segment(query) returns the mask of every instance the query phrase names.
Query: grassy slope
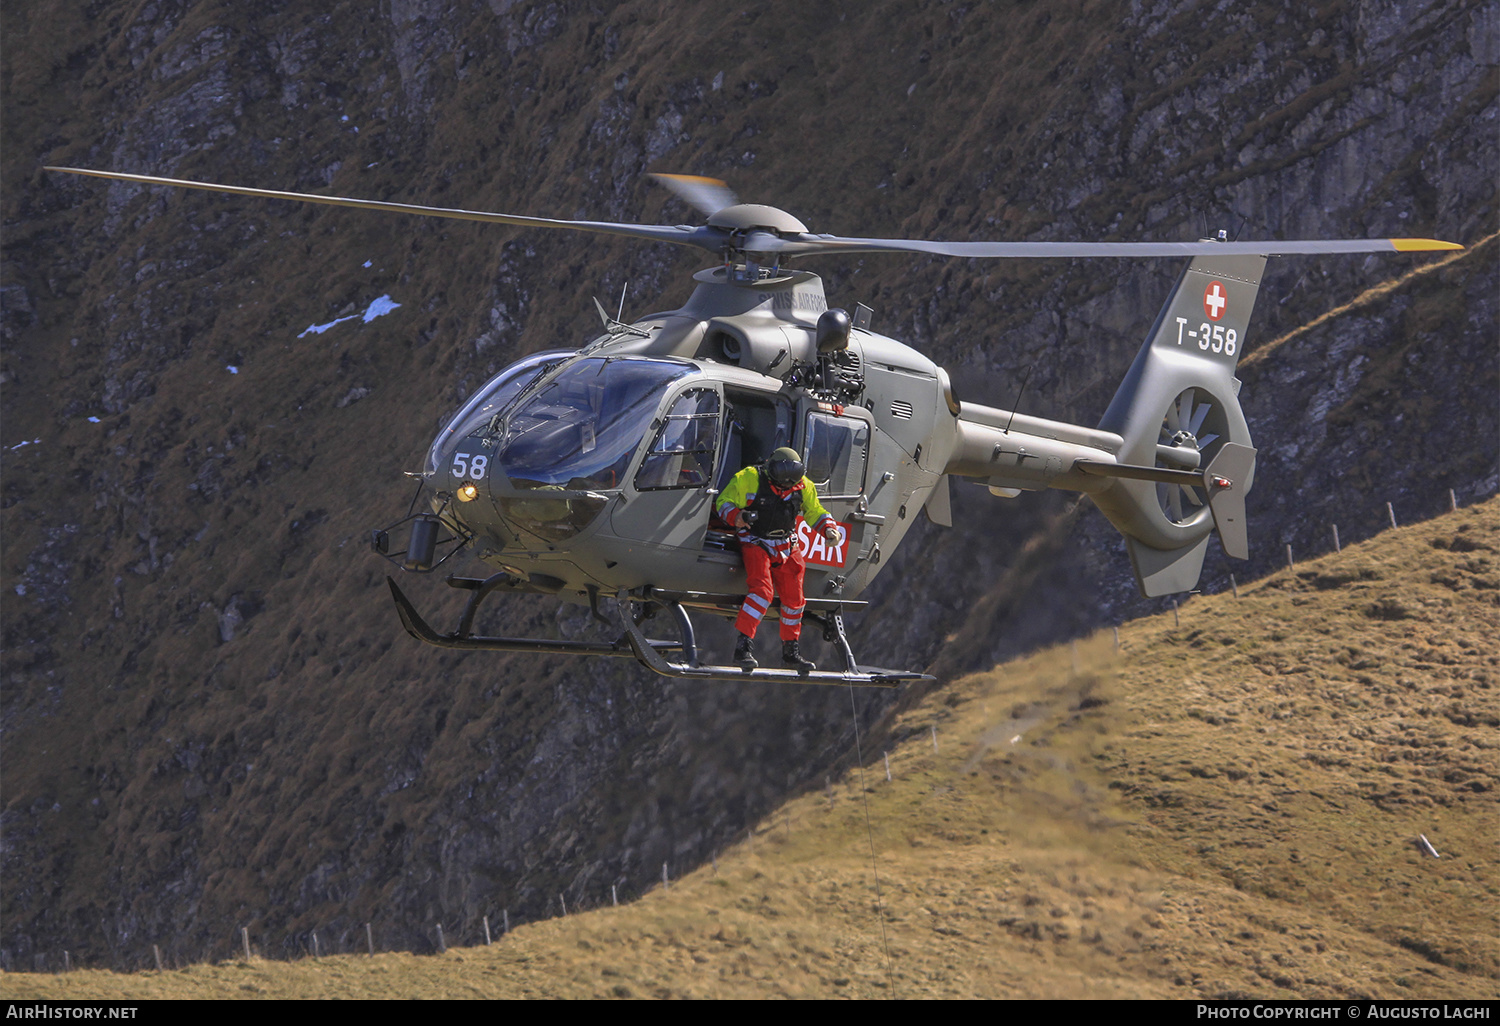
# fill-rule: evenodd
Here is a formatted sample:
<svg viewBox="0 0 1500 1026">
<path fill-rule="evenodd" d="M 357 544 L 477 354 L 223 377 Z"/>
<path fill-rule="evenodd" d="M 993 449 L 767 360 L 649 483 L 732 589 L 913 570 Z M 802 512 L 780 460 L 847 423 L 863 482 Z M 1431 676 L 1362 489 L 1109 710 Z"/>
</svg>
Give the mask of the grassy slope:
<svg viewBox="0 0 1500 1026">
<path fill-rule="evenodd" d="M 1117 653 L 1108 634 L 964 678 L 903 715 L 890 755 L 891 783 L 878 757 L 825 792 L 795 797 L 713 865 L 633 903 L 524 926 L 494 946 L 452 949 L 440 957 L 344 955 L 286 963 L 258 959 L 128 975 L 97 971 L 0 977 L 5 998 L 685 996 L 1046 996 L 1487 997 L 1498 991 L 1496 767 L 1500 617 L 1500 501 L 1493 500 L 1306 563 L 1230 594 L 1195 599 L 1180 612 L 1126 624 Z M 890 963 L 874 908 L 862 781 L 879 861 Z M 1417 848 L 1424 833 L 1443 855 L 1435 861 Z"/>
</svg>

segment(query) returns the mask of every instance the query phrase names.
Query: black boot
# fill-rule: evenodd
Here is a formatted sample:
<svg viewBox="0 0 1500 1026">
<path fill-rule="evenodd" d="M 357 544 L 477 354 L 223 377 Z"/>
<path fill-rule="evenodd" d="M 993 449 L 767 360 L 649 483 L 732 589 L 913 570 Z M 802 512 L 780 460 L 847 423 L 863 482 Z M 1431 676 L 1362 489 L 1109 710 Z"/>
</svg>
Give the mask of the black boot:
<svg viewBox="0 0 1500 1026">
<path fill-rule="evenodd" d="M 733 660 L 746 672 L 754 671 L 758 664 L 751 651 L 752 638 L 741 633 L 734 652 Z"/>
<path fill-rule="evenodd" d="M 800 674 L 805 675 L 816 669 L 816 664 L 802 656 L 800 652 L 799 640 L 783 640 L 782 659 L 784 666 L 795 669 Z"/>
</svg>

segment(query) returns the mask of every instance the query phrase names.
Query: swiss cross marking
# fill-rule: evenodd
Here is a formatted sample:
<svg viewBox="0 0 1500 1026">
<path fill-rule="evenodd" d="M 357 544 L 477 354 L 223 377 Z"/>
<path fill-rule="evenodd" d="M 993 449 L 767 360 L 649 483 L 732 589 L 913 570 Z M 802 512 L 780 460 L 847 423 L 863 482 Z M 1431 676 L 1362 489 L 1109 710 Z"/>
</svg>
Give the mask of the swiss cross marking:
<svg viewBox="0 0 1500 1026">
<path fill-rule="evenodd" d="M 1203 304 L 1206 315 L 1213 321 L 1220 320 L 1227 306 L 1227 294 L 1221 282 L 1213 281 L 1206 290 L 1204 295 Z"/>
</svg>

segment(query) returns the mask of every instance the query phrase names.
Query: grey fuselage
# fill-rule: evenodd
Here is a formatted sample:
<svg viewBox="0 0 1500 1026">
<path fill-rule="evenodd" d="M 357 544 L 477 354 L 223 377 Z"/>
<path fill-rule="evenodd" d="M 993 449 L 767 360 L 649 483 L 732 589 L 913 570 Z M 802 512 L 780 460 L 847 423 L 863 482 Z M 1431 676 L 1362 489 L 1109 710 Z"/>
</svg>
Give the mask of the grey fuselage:
<svg viewBox="0 0 1500 1026">
<path fill-rule="evenodd" d="M 1101 495 L 1117 483 L 1078 471 L 1075 462 L 1114 463 L 1122 444 L 1121 435 L 956 401 L 946 373 L 924 354 L 856 323 L 843 352 L 819 355 L 815 326 L 827 306 L 821 280 L 807 271 L 776 272 L 753 264 L 700 270 L 695 290 L 684 307 L 626 324 L 606 319 L 605 332 L 578 351 L 539 355 L 507 368 L 470 401 L 432 445 L 424 475 L 434 495 L 433 509 L 461 526 L 478 558 L 527 582 L 527 588 L 582 602 L 590 594 L 650 588 L 669 593 L 744 594 L 744 574 L 731 537 L 712 521 L 718 495 L 734 472 L 786 444 L 802 452 L 823 504 L 846 531 L 846 544 L 833 553 L 812 537 L 805 589 L 809 598 L 854 599 L 867 587 L 923 508 L 934 522 L 950 525 L 946 474 L 982 479 L 998 494 L 1058 487 Z M 674 469 L 663 479 L 663 460 L 699 467 Z M 698 426 L 673 411 L 694 410 Z"/>
<path fill-rule="evenodd" d="M 844 458 L 821 483 L 820 501 L 848 531 L 842 566 L 830 566 L 840 554 L 815 552 L 805 580 L 809 597 L 855 598 L 873 578 L 941 480 L 956 440 L 958 423 L 946 377 L 931 360 L 901 343 L 861 328 L 851 331 L 843 388 L 820 388 L 808 378 L 820 365 L 814 331 L 819 315 L 828 309 L 820 278 L 803 270 L 750 279 L 755 269 L 717 267 L 697 273 L 695 291 L 683 308 L 622 325 L 610 322 L 605 333 L 541 374 L 529 391 L 534 396 L 584 361 L 651 360 L 672 376 L 661 389 L 622 473 L 600 480 L 514 483 L 494 417 L 470 418 L 471 430 L 452 424 L 432 446 L 425 475 L 440 504 L 470 480 L 479 494 L 472 501 L 449 501 L 447 508 L 474 537 L 472 549 L 485 563 L 523 573 L 537 589 L 580 600 L 593 588 L 606 593 L 649 586 L 669 592 L 744 593 L 740 557 L 710 523 L 718 492 L 733 473 L 785 444 L 806 453 L 811 417 L 847 430 Z M 711 389 L 717 401 L 711 478 L 680 487 L 639 487 L 655 436 L 682 395 Z M 525 392 L 506 400 L 523 409 L 530 398 Z M 483 475 L 473 481 L 474 457 L 483 457 Z M 576 452 L 576 439 L 557 448 Z"/>
</svg>

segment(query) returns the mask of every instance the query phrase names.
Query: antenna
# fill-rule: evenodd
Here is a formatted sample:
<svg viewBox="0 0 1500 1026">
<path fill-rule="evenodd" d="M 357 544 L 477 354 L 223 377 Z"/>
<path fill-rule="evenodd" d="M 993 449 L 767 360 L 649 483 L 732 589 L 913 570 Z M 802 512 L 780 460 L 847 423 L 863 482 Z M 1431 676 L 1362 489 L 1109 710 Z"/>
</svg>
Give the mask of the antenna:
<svg viewBox="0 0 1500 1026">
<path fill-rule="evenodd" d="M 1024 390 L 1035 366 L 1035 361 L 1029 367 L 1019 389 L 1016 401 L 1011 412 L 1011 416 L 1008 420 L 1004 433 L 1008 435 L 1012 423 L 1021 398 L 1024 394 Z"/>
<path fill-rule="evenodd" d="M 622 292 L 619 307 L 619 313 L 616 319 L 618 321 L 623 321 L 623 308 L 628 288 L 628 278 L 622 288 Z"/>
</svg>

